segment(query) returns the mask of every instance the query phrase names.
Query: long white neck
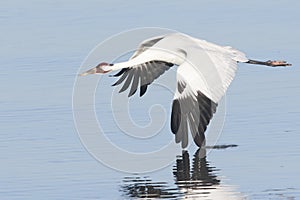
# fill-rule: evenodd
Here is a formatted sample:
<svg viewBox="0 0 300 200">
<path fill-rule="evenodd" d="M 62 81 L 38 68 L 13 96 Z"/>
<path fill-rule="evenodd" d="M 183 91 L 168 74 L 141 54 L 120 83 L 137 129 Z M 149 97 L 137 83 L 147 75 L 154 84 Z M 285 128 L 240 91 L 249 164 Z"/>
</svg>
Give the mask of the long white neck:
<svg viewBox="0 0 300 200">
<path fill-rule="evenodd" d="M 115 70 L 119 70 L 123 68 L 134 67 L 152 61 L 162 61 L 172 63 L 178 65 L 179 65 L 184 62 L 185 58 L 183 57 L 186 55 L 182 55 L 181 52 L 174 52 L 176 53 L 165 51 L 166 50 L 154 49 L 148 49 L 148 50 L 142 53 L 136 57 L 132 59 L 125 62 L 115 63 L 111 66 L 104 66 L 103 70 L 110 70 L 114 71 Z"/>
</svg>

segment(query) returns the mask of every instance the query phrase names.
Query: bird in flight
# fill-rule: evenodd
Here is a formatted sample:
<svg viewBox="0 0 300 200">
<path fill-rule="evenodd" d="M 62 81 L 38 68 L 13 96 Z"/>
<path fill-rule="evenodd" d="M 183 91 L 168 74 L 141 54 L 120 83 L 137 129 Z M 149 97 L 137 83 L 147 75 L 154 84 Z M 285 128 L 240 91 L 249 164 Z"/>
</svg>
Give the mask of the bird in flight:
<svg viewBox="0 0 300 200">
<path fill-rule="evenodd" d="M 264 65 L 272 67 L 283 66 L 290 66 L 292 65 L 284 61 L 260 61 L 248 59 L 245 54 L 229 46 L 221 46 L 180 33 L 173 33 L 165 35 L 159 36 L 145 40 L 140 44 L 135 52 L 128 61 L 110 64 L 105 62 L 100 63 L 95 67 L 79 75 L 82 76 L 93 74 L 102 74 L 117 70 L 121 70 L 113 76 L 120 78 L 112 85 L 114 86 L 124 83 L 119 92 L 123 92 L 131 86 L 127 97 L 134 95 L 139 88 L 140 97 L 144 95 L 149 85 L 162 74 L 174 66 L 178 66 L 177 71 L 177 87 L 172 104 L 171 121 L 171 130 L 175 135 L 175 139 L 176 143 L 181 143 L 182 148 L 186 148 L 188 144 L 188 130 L 189 130 L 196 145 L 200 147 L 205 145 L 205 132 L 210 121 L 216 111 L 217 105 L 233 79 L 239 62 L 244 63 L 260 65 Z"/>
</svg>

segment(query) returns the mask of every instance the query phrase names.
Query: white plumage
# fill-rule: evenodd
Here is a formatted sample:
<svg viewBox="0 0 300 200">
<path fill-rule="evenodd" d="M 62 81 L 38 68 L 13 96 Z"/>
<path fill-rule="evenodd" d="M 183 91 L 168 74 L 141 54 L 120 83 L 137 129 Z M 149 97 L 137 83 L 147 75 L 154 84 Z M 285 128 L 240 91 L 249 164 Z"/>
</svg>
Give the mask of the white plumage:
<svg viewBox="0 0 300 200">
<path fill-rule="evenodd" d="M 177 76 L 177 87 L 172 105 L 171 124 L 171 130 L 176 136 L 176 142 L 180 142 L 184 149 L 188 144 L 188 128 L 193 136 L 194 141 L 199 147 L 204 145 L 205 138 L 204 133 L 213 115 L 216 110 L 217 104 L 224 94 L 234 77 L 237 67 L 237 62 L 246 62 L 252 64 L 259 64 L 273 66 L 290 66 L 284 61 L 269 61 L 265 62 L 250 60 L 241 52 L 229 46 L 221 46 L 180 33 L 174 33 L 166 35 L 151 38 L 142 42 L 131 58 L 126 62 L 110 64 L 106 63 L 101 63 L 96 67 L 80 75 L 99 73 L 104 73 L 117 70 L 122 70 L 113 76 L 120 77 L 114 85 L 118 85 L 124 82 L 120 92 L 124 91 L 131 85 L 128 97 L 133 95 L 140 86 L 140 96 L 144 95 L 148 86 L 157 78 L 174 65 L 178 65 Z"/>
<path fill-rule="evenodd" d="M 117 63 L 112 66 L 108 66 L 104 67 L 104 70 L 117 70 L 131 66 L 132 67 L 138 67 L 143 64 L 152 61 L 162 61 L 174 64 L 179 66 L 178 71 L 178 78 L 183 77 L 188 77 L 189 84 L 194 91 L 199 90 L 210 98 L 216 103 L 217 103 L 224 94 L 227 88 L 234 77 L 237 66 L 237 62 L 247 62 L 248 60 L 243 52 L 241 52 L 230 47 L 222 47 L 206 41 L 197 39 L 181 33 L 174 33 L 167 35 L 153 38 L 143 41 L 140 45 L 138 49 L 130 59 L 129 62 Z"/>
</svg>

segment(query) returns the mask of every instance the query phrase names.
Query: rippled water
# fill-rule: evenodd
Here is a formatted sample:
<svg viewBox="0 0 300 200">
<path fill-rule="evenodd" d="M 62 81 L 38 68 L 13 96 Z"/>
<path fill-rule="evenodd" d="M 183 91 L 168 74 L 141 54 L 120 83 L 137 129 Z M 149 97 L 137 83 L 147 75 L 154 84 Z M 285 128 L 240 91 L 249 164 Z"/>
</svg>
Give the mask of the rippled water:
<svg viewBox="0 0 300 200">
<path fill-rule="evenodd" d="M 151 180 L 151 177 L 147 176 L 135 176 L 125 177 L 120 190 L 124 193 L 124 197 L 153 198 L 178 199 L 242 199 L 246 197 L 237 191 L 234 186 L 227 185 L 222 182 L 220 177 L 218 177 L 219 171 L 216 167 L 212 166 L 206 157 L 202 157 L 198 154 L 205 153 L 198 149 L 191 159 L 187 151 L 183 151 L 181 155 L 176 158 L 176 164 L 174 164 L 173 169 L 174 183 L 162 182 Z"/>
<path fill-rule="evenodd" d="M 0 51 L 0 93 L 0 131 L 0 199 L 136 199 L 149 198 L 184 199 L 300 199 L 300 184 L 299 180 L 300 158 L 300 120 L 299 38 L 300 32 L 299 11 L 300 5 L 298 1 L 256 1 L 246 2 L 222 1 L 215 4 L 201 1 L 181 2 L 146 2 L 142 4 L 136 1 L 127 2 L 63 1 L 8 1 L 0 3 L 1 46 Z M 294 67 L 277 69 L 240 64 L 237 75 L 226 96 L 226 119 L 222 134 L 217 144 L 219 148 L 213 148 L 206 158 L 199 156 L 196 147 L 178 154 L 170 165 L 158 171 L 140 174 L 115 171 L 95 160 L 84 148 L 75 129 L 72 110 L 72 91 L 78 68 L 91 49 L 106 38 L 121 31 L 143 26 L 155 26 L 175 29 L 220 44 L 231 45 L 247 53 L 251 58 L 264 59 L 285 59 L 292 63 Z M 130 106 L 133 117 L 139 125 L 149 124 L 148 107 L 158 102 L 166 109 L 166 125 L 154 143 L 133 140 L 123 135 L 110 117 L 111 109 L 101 96 L 97 96 L 97 114 L 103 116 L 108 136 L 123 147 L 133 151 L 159 148 L 165 142 L 173 139 L 169 129 L 169 119 L 171 94 L 163 92 L 160 88 L 152 86 L 142 100 L 135 98 L 132 102 L 143 101 L 136 106 Z M 108 86 L 102 94 L 110 94 L 113 90 Z M 103 149 L 103 153 L 110 155 L 110 149 Z M 107 86 L 115 81 L 107 78 Z M 123 162 L 131 162 L 125 158 Z"/>
</svg>

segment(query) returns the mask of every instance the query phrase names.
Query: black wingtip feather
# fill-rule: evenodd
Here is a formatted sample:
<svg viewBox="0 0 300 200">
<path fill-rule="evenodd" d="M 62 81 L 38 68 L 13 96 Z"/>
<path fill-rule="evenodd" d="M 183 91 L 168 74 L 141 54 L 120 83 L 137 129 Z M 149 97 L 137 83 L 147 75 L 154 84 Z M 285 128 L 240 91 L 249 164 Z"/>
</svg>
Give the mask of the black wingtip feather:
<svg viewBox="0 0 300 200">
<path fill-rule="evenodd" d="M 171 63 L 166 62 L 166 65 L 169 67 L 171 67 L 175 64 Z"/>
<path fill-rule="evenodd" d="M 216 111 L 217 103 L 215 103 L 205 95 L 199 91 L 197 92 L 198 94 L 197 99 L 200 113 L 198 129 L 198 134 L 194 137 L 194 141 L 196 145 L 200 147 L 202 146 L 204 141 L 205 141 L 205 132 L 210 121 Z"/>
<path fill-rule="evenodd" d="M 137 89 L 130 91 L 130 94 L 129 92 L 128 97 L 130 97 L 136 93 Z"/>
<path fill-rule="evenodd" d="M 196 145 L 201 148 L 204 144 L 205 138 L 205 137 L 204 133 L 200 134 L 197 134 L 193 139 Z"/>
<path fill-rule="evenodd" d="M 125 71 L 119 79 L 113 84 L 112 85 L 112 86 L 116 86 L 120 84 L 124 81 L 128 74 L 128 71 Z"/>
<path fill-rule="evenodd" d="M 110 86 L 115 86 L 119 85 L 116 81 L 115 83 Z"/>
<path fill-rule="evenodd" d="M 139 79 L 140 81 L 140 97 L 141 97 L 146 93 L 148 85 L 149 85 L 162 74 L 175 64 L 162 61 L 153 60 L 142 64 L 121 69 L 119 72 L 114 75 L 110 76 L 113 77 L 119 77 L 119 79 L 111 86 L 116 86 L 124 82 L 125 81 L 124 85 L 123 86 L 119 92 L 122 92 L 128 88 L 131 82 L 132 78 L 132 76 L 134 77 L 130 91 L 128 95 L 129 96 L 131 96 L 136 93 L 138 85 L 139 85 Z"/>
<path fill-rule="evenodd" d="M 136 93 L 139 83 L 140 75 L 140 69 L 138 68 L 134 70 L 133 81 L 131 85 L 131 88 L 128 94 L 128 98 L 129 97 Z"/>
<path fill-rule="evenodd" d="M 119 92 L 120 93 L 126 90 L 129 86 L 132 80 L 134 73 L 133 72 L 129 72 L 129 73 L 125 82 Z"/>
<path fill-rule="evenodd" d="M 122 68 L 119 72 L 113 75 L 110 75 L 110 77 L 118 77 L 130 69 L 128 68 Z"/>
<path fill-rule="evenodd" d="M 147 90 L 148 85 L 143 85 L 141 86 L 140 87 L 140 97 L 142 97 L 145 93 Z"/>
<path fill-rule="evenodd" d="M 188 126 L 193 138 L 194 142 L 198 147 L 202 147 L 205 143 L 205 132 L 211 119 L 216 111 L 217 103 L 214 102 L 209 98 L 205 95 L 199 91 L 197 91 L 196 99 L 194 99 L 190 96 L 185 98 L 173 99 L 171 118 L 171 129 L 174 134 L 176 134 L 175 138 L 177 142 L 181 142 L 182 149 L 187 146 L 187 140 L 186 135 L 188 131 L 182 125 L 188 121 Z M 185 88 L 180 85 L 179 89 L 182 93 Z"/>
</svg>

